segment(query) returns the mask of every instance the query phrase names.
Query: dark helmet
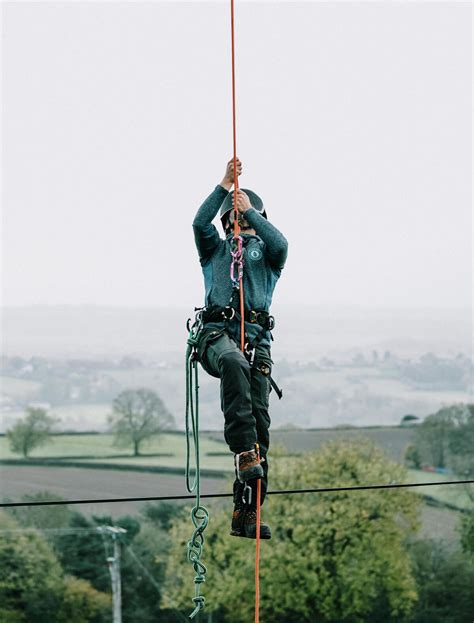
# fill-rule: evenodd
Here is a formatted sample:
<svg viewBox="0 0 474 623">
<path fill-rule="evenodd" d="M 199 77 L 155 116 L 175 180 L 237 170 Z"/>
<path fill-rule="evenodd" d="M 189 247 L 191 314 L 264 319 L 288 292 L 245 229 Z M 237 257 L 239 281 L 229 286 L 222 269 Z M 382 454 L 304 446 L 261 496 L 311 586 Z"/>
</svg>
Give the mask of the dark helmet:
<svg viewBox="0 0 474 623">
<path fill-rule="evenodd" d="M 230 191 L 224 200 L 221 206 L 219 214 L 223 228 L 225 229 L 225 223 L 227 220 L 229 213 L 233 208 L 233 197 L 234 191 Z M 251 190 L 242 188 L 241 190 L 247 194 L 250 200 L 252 207 L 256 209 L 263 217 L 267 218 L 266 212 L 264 208 L 262 199 L 255 193 Z"/>
</svg>

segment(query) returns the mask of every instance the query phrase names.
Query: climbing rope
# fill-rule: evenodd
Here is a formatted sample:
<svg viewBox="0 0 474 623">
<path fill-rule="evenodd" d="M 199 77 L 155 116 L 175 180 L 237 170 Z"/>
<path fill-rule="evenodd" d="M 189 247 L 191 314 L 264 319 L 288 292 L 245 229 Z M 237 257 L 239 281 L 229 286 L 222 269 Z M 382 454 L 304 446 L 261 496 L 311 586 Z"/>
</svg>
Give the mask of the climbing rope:
<svg viewBox="0 0 474 623">
<path fill-rule="evenodd" d="M 234 218 L 234 245 L 237 245 L 237 253 L 240 248 L 240 261 L 241 261 L 239 273 L 238 285 L 240 292 L 240 303 L 241 325 L 240 329 L 241 337 L 241 350 L 244 351 L 245 345 L 245 331 L 244 308 L 243 277 L 243 260 L 242 239 L 240 235 L 239 215 L 236 201 L 239 188 L 237 170 L 237 143 L 236 120 L 236 91 L 235 68 L 235 29 L 234 6 L 234 0 L 231 0 L 231 47 L 232 69 L 232 114 L 233 136 L 233 157 L 234 179 L 234 192 L 233 196 Z M 236 281 L 233 285 L 237 286 Z"/>
<path fill-rule="evenodd" d="M 231 29 L 232 85 L 232 108 L 233 130 L 233 149 L 234 183 L 233 205 L 234 209 L 234 250 L 232 254 L 231 276 L 234 287 L 238 287 L 235 278 L 235 266 L 238 260 L 239 272 L 238 286 L 240 297 L 240 314 L 241 318 L 240 333 L 240 343 L 241 351 L 244 352 L 245 348 L 245 327 L 243 273 L 243 256 L 242 239 L 238 222 L 237 195 L 238 190 L 237 157 L 236 106 L 235 53 L 235 31 L 234 0 L 231 0 Z M 261 481 L 260 477 L 257 481 L 256 520 L 256 543 L 255 566 L 255 623 L 259 623 L 259 572 L 260 550 L 260 514 L 261 492 Z M 260 463 L 260 455 L 259 444 L 256 445 L 258 460 Z"/>
<path fill-rule="evenodd" d="M 209 522 L 209 514 L 206 508 L 200 504 L 200 464 L 199 441 L 199 389 L 197 343 L 197 338 L 202 325 L 199 313 L 189 332 L 186 354 L 186 403 L 185 418 L 186 440 L 186 488 L 189 493 L 196 492 L 195 504 L 191 512 L 191 518 L 195 529 L 187 545 L 187 560 L 192 563 L 196 575 L 194 579 L 195 587 L 195 595 L 192 600 L 195 605 L 195 609 L 188 617 L 192 619 L 204 608 L 205 599 L 201 592 L 201 584 L 205 582 L 206 566 L 202 563 L 201 558 L 205 539 L 203 534 Z M 194 482 L 190 485 L 191 459 L 191 434 L 194 448 L 195 473 Z"/>
<path fill-rule="evenodd" d="M 259 623 L 259 600 L 260 596 L 259 585 L 259 575 L 260 553 L 260 525 L 261 521 L 260 516 L 261 511 L 260 507 L 261 495 L 261 480 L 260 477 L 257 481 L 256 527 L 256 544 L 255 567 L 255 623 Z M 257 450 L 258 462 L 260 463 L 260 448 L 258 443 L 256 444 Z"/>
</svg>

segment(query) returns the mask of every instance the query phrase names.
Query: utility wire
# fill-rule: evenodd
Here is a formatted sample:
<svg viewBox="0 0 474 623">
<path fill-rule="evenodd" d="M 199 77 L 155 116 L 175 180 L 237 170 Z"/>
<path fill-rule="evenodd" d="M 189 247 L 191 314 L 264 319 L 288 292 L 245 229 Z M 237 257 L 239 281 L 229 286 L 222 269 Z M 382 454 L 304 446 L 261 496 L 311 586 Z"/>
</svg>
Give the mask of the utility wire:
<svg viewBox="0 0 474 623">
<path fill-rule="evenodd" d="M 123 545 L 125 545 L 125 550 L 129 553 L 131 557 L 137 565 L 144 573 L 147 578 L 156 590 L 161 597 L 162 593 L 161 589 L 159 585 L 154 578 L 151 573 L 138 557 L 131 545 L 122 542 Z M 188 621 L 177 609 L 171 609 L 172 613 L 179 621 L 183 621 L 187 623 Z"/>
<path fill-rule="evenodd" d="M 151 573 L 145 566 L 139 558 L 131 546 L 125 543 L 126 550 L 130 554 L 132 558 L 135 562 L 141 569 L 144 573 L 150 582 L 154 587 L 161 596 L 161 589 L 159 585 L 154 578 Z"/>
<path fill-rule="evenodd" d="M 95 499 L 42 501 L 38 502 L 14 502 L 0 503 L 0 508 L 26 507 L 45 506 L 86 504 L 109 503 L 132 502 L 161 501 L 186 500 L 194 500 L 194 495 L 181 495 L 179 496 L 157 496 Z M 366 485 L 342 487 L 285 490 L 275 491 L 268 491 L 266 495 L 276 495 L 310 493 L 318 493 L 350 491 L 405 488 L 416 487 L 440 486 L 470 484 L 474 484 L 474 480 L 460 480 L 458 481 L 445 481 L 422 483 L 395 483 L 383 485 Z M 233 497 L 232 493 L 216 493 L 212 494 L 201 494 L 200 498 L 220 498 Z"/>
</svg>

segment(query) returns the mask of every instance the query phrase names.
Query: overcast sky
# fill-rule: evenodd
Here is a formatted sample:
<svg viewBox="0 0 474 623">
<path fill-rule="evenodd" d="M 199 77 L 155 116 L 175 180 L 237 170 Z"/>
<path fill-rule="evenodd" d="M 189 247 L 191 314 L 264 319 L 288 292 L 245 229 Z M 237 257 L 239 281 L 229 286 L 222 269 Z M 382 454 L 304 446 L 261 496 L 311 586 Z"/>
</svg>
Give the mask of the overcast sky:
<svg viewBox="0 0 474 623">
<path fill-rule="evenodd" d="M 472 293 L 471 218 L 471 6 L 469 2 L 263 2 L 236 2 L 238 153 L 245 167 L 240 184 L 261 194 L 270 218 L 289 240 L 289 259 L 273 300 L 280 302 L 396 306 L 469 307 Z M 202 279 L 190 225 L 198 206 L 220 181 L 232 152 L 229 2 L 43 2 L 3 3 L 2 69 L 3 191 L 3 305 L 44 304 L 195 305 L 203 303 Z"/>
</svg>

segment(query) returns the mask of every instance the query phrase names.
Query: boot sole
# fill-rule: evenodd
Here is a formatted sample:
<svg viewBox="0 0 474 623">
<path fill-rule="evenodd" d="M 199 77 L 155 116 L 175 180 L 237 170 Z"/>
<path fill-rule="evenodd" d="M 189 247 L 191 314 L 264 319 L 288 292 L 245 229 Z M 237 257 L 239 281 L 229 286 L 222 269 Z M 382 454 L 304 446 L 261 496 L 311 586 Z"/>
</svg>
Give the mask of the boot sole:
<svg viewBox="0 0 474 623">
<path fill-rule="evenodd" d="M 245 534 L 239 531 L 233 530 L 230 533 L 231 536 L 233 536 L 252 539 L 254 540 L 256 539 L 256 535 L 253 536 Z M 271 533 L 269 536 L 268 532 L 266 535 L 265 533 L 260 535 L 260 539 L 263 540 L 270 540 L 271 538 Z"/>
<path fill-rule="evenodd" d="M 263 469 L 261 465 L 257 465 L 242 472 L 239 471 L 239 478 L 242 482 L 246 482 L 249 480 L 256 478 L 263 478 L 264 474 Z"/>
</svg>

